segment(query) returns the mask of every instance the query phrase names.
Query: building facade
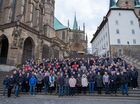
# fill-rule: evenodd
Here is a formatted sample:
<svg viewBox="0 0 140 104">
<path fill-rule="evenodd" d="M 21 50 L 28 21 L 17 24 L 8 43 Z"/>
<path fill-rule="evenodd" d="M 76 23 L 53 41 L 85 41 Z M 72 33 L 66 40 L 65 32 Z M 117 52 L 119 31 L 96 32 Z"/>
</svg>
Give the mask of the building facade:
<svg viewBox="0 0 140 104">
<path fill-rule="evenodd" d="M 64 46 L 62 47 L 63 42 L 60 41 L 56 39 L 56 32 L 54 28 L 54 16 L 55 4 L 55 0 L 0 0 L 0 64 L 8 64 L 12 65 L 24 63 L 27 59 L 33 58 L 36 60 L 40 60 L 43 58 L 63 58 L 63 50 Z"/>
<path fill-rule="evenodd" d="M 71 49 L 69 44 L 73 44 L 71 43 L 73 42 L 70 43 L 70 35 L 74 33 L 81 34 L 82 32 L 82 35 L 77 39 L 80 39 L 80 37 L 83 37 L 84 32 L 78 31 L 76 28 L 76 32 L 72 32 L 68 27 L 65 29 L 60 28 L 60 29 L 56 27 L 57 23 L 55 16 L 54 18 L 55 4 L 55 0 L 0 0 L 0 64 L 7 64 L 12 65 L 24 63 L 27 59 L 31 59 L 32 58 L 36 60 L 40 60 L 44 58 L 64 58 L 64 56 L 70 56 Z"/>
<path fill-rule="evenodd" d="M 136 50 L 140 52 L 140 26 L 139 19 L 134 10 L 133 9 L 121 8 L 111 8 L 107 14 L 104 18 L 101 24 L 98 28 L 95 34 L 94 35 L 93 39 L 91 40 L 92 46 L 92 52 L 94 55 L 105 56 L 120 56 L 124 54 L 125 54 L 127 55 L 132 53 L 130 51 Z"/>
<path fill-rule="evenodd" d="M 69 20 L 68 22 L 68 26 L 64 26 L 59 20 L 55 19 L 55 26 L 56 34 L 57 38 L 63 41 L 66 45 L 66 50 L 64 56 L 67 57 L 67 56 L 74 57 L 81 54 L 83 55 L 87 53 L 87 37 L 85 33 L 85 24 L 83 24 L 83 30 L 80 29 L 80 27 L 78 27 L 78 23 L 75 15 L 73 26 L 73 28 L 70 28 L 69 25 Z"/>
</svg>

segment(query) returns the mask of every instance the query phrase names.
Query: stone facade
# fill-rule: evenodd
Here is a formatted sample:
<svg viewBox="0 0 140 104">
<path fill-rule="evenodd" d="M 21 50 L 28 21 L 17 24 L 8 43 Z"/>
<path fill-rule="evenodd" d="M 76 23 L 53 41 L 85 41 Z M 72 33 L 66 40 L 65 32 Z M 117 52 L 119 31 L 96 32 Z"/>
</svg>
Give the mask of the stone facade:
<svg viewBox="0 0 140 104">
<path fill-rule="evenodd" d="M 64 54 L 65 57 L 69 57 L 67 56 L 74 57 L 76 55 L 80 54 L 84 54 L 82 55 L 86 54 L 87 50 L 87 40 L 85 35 L 85 31 L 84 30 L 80 30 L 80 29 L 75 30 L 68 28 L 64 29 L 61 29 L 56 31 L 56 34 L 57 38 L 58 38 L 63 41 L 66 45 L 65 52 L 67 54 Z"/>
<path fill-rule="evenodd" d="M 111 56 L 117 56 L 118 57 L 123 56 L 127 56 L 135 58 L 140 60 L 140 53 L 139 55 L 140 49 L 140 45 L 111 45 L 110 51 L 111 49 L 110 53 L 111 51 Z"/>
<path fill-rule="evenodd" d="M 26 59 L 32 58 L 36 59 L 36 60 L 44 58 L 63 58 L 63 53 L 64 53 L 63 49 L 65 45 L 61 40 L 57 39 L 56 34 L 56 32 L 54 28 L 54 18 L 55 0 L 0 0 L 0 64 L 8 64 L 12 65 L 24 63 Z"/>
</svg>

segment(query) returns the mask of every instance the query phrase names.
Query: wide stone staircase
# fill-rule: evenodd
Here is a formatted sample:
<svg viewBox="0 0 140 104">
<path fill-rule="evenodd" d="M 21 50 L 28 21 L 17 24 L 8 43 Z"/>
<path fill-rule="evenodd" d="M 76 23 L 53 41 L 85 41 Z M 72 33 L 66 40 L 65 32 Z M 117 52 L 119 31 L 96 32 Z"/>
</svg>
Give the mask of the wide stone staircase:
<svg viewBox="0 0 140 104">
<path fill-rule="evenodd" d="M 138 58 L 137 58 L 126 56 L 123 55 L 122 57 L 126 62 L 131 64 L 135 66 L 137 68 L 139 75 L 138 79 L 139 89 L 140 87 L 140 59 Z"/>
<path fill-rule="evenodd" d="M 0 69 L 1 69 L 3 70 L 0 70 L 0 96 L 4 95 L 3 94 L 3 87 L 2 82 L 3 84 L 3 79 L 4 79 L 6 75 L 11 75 L 12 73 L 12 71 L 11 71 L 13 68 L 14 67 L 10 67 L 10 69 L 7 69 L 9 68 L 5 66 L 5 67 L 1 68 L 3 67 L 0 67 Z M 130 87 L 129 90 L 129 97 L 139 97 L 140 99 L 140 89 L 132 90 Z M 108 96 L 112 96 L 113 95 L 109 95 L 105 95 L 103 90 L 102 95 L 98 95 L 96 90 L 95 93 L 92 95 L 91 95 L 87 93 L 86 96 L 104 96 L 104 97 Z M 121 91 L 118 91 L 117 97 L 118 97 L 122 97 L 123 95 L 122 96 Z M 42 93 L 37 93 L 37 95 L 45 95 L 45 94 L 42 90 Z M 21 97 L 23 94 L 26 96 L 26 95 L 27 94 L 23 93 L 20 93 Z M 5 69 L 2 68 L 5 68 L 7 70 L 10 70 L 8 71 L 2 71 Z M 83 96 L 83 94 L 79 94 L 81 95 L 77 95 L 79 96 Z M 56 95 L 56 93 L 53 93 L 53 95 Z M 114 94 L 113 96 L 115 96 L 116 97 Z"/>
</svg>

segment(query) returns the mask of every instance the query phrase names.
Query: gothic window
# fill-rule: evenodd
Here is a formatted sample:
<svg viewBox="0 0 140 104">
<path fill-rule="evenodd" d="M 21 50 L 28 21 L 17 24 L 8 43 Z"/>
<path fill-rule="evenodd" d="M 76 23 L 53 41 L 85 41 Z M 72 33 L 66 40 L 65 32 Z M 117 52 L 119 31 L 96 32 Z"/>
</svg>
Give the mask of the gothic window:
<svg viewBox="0 0 140 104">
<path fill-rule="evenodd" d="M 63 31 L 62 34 L 62 40 L 65 40 L 65 31 Z"/>
<path fill-rule="evenodd" d="M 11 18 L 13 22 L 15 18 L 15 16 L 16 4 L 16 0 L 13 0 L 12 3 L 12 17 Z"/>
<path fill-rule="evenodd" d="M 0 0 L 0 10 L 1 12 L 3 1 L 3 0 Z"/>
<path fill-rule="evenodd" d="M 24 5 L 23 15 L 25 16 L 26 14 L 27 2 L 27 0 L 25 0 Z"/>
</svg>

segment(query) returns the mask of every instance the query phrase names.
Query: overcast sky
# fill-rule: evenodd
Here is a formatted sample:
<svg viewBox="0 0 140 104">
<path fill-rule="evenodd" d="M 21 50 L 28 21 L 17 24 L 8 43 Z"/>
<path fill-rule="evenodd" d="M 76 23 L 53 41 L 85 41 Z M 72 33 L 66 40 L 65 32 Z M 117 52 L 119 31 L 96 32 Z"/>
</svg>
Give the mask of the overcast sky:
<svg viewBox="0 0 140 104">
<path fill-rule="evenodd" d="M 86 32 L 88 36 L 88 41 L 90 42 L 91 39 L 97 28 L 102 21 L 103 20 L 103 16 L 105 16 L 108 11 L 109 7 L 109 1 L 111 0 L 55 0 L 55 15 L 61 22 L 62 23 L 67 26 L 68 20 L 70 21 L 70 26 L 73 27 L 73 24 L 75 12 L 76 12 L 77 17 L 78 25 L 82 27 L 80 28 L 83 29 L 83 26 L 82 26 L 85 21 L 86 27 Z M 88 46 L 90 47 L 90 43 Z"/>
</svg>

